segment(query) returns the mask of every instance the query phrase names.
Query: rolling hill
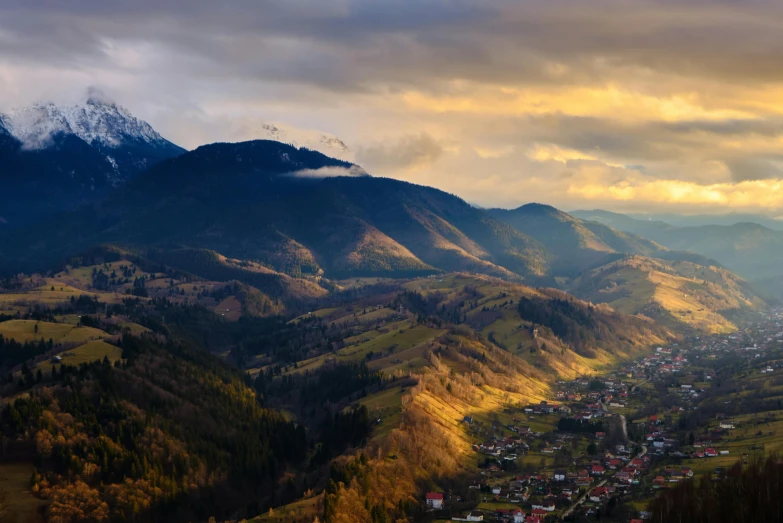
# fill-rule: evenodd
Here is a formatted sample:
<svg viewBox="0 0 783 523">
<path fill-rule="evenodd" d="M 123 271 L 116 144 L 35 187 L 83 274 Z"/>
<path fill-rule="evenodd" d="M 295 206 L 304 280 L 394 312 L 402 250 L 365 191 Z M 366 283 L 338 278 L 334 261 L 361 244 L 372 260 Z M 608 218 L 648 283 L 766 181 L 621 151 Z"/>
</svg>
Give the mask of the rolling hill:
<svg viewBox="0 0 783 523">
<path fill-rule="evenodd" d="M 745 313 L 762 307 L 765 303 L 748 284 L 729 271 L 715 266 L 704 266 L 685 261 L 668 261 L 637 256 L 631 256 L 588 271 L 571 282 L 569 289 L 574 295 L 594 303 L 606 303 L 619 312 L 644 315 L 672 328 L 687 327 L 706 332 L 728 332 L 736 329 L 735 320 Z"/>
</svg>

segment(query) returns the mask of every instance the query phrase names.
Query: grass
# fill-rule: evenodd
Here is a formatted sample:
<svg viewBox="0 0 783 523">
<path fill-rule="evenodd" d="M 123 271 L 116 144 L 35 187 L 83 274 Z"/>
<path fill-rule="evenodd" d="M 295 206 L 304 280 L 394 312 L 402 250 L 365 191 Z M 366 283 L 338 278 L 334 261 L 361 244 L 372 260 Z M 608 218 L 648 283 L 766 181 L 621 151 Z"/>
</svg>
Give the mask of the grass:
<svg viewBox="0 0 783 523">
<path fill-rule="evenodd" d="M 0 468 L 0 492 L 6 492 L 7 513 L 3 520 L 21 523 L 33 522 L 41 520 L 36 515 L 36 510 L 44 503 L 39 499 L 33 496 L 30 490 L 30 481 L 34 468 L 31 463 L 1 463 Z"/>
<path fill-rule="evenodd" d="M 139 336 L 145 333 L 152 332 L 151 330 L 143 326 L 133 322 L 122 322 L 118 325 L 124 329 L 128 329 L 133 336 Z"/>
<path fill-rule="evenodd" d="M 28 341 L 47 340 L 51 339 L 56 343 L 83 342 L 108 337 L 107 332 L 91 327 L 81 327 L 66 323 L 54 323 L 31 320 L 8 320 L 0 324 L 0 334 L 7 338 L 11 338 L 22 343 Z"/>
<path fill-rule="evenodd" d="M 65 364 L 77 366 L 83 363 L 89 363 L 97 360 L 100 361 L 107 357 L 113 363 L 121 358 L 122 349 L 101 340 L 89 342 L 64 352 L 58 354 L 62 359 L 62 364 Z M 37 364 L 36 369 L 40 368 L 43 371 L 51 368 L 52 364 L 47 361 Z"/>
<path fill-rule="evenodd" d="M 235 296 L 229 296 L 221 301 L 218 305 L 213 308 L 214 312 L 219 315 L 230 321 L 238 321 L 242 314 L 242 305 Z"/>
<path fill-rule="evenodd" d="M 285 523 L 293 520 L 307 517 L 311 519 L 320 514 L 320 508 L 321 496 L 315 496 L 315 497 L 299 500 L 284 506 L 279 507 L 248 521 L 252 522 Z"/>
<path fill-rule="evenodd" d="M 362 399 L 359 403 L 367 407 L 371 417 L 374 419 L 381 418 L 381 424 L 375 426 L 373 433 L 373 438 L 381 438 L 386 435 L 393 429 L 399 426 L 400 419 L 402 411 L 402 398 L 403 392 L 400 387 L 393 387 L 368 396 Z"/>
<path fill-rule="evenodd" d="M 354 343 L 340 350 L 335 354 L 325 354 L 299 362 L 297 369 L 291 369 L 288 373 L 301 373 L 318 369 L 328 360 L 335 360 L 339 362 L 363 361 L 371 352 L 377 355 L 391 353 L 380 360 L 370 361 L 370 366 L 374 368 L 389 371 L 394 367 L 404 366 L 406 368 L 412 361 L 416 360 L 413 364 L 416 369 L 424 363 L 423 357 L 424 347 L 418 352 L 406 352 L 415 347 L 421 346 L 443 334 L 446 330 L 434 329 L 420 325 L 409 327 L 407 321 L 391 325 L 381 331 L 372 331 L 350 338 L 346 338 L 346 343 Z M 406 359 L 401 356 L 407 354 Z"/>
</svg>

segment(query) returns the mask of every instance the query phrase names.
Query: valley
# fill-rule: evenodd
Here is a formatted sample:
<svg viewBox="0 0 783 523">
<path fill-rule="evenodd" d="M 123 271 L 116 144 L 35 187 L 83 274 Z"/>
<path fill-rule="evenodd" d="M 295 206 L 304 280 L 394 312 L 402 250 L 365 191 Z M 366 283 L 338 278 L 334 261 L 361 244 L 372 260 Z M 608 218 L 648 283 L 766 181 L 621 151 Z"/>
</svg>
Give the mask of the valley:
<svg viewBox="0 0 783 523">
<path fill-rule="evenodd" d="M 42 201 L 41 219 L 5 221 L 0 231 L 0 433 L 0 484 L 17 502 L 7 504 L 17 521 L 241 521 L 355 523 L 418 521 L 627 521 L 664 515 L 679 479 L 741 463 L 751 474 L 756 458 L 776 450 L 776 384 L 759 376 L 776 372 L 778 314 L 773 284 L 762 291 L 696 248 L 613 226 L 536 203 L 510 210 L 481 209 L 438 189 L 366 174 L 361 166 L 273 140 L 210 144 L 182 153 L 120 107 L 95 102 L 65 111 L 54 136 L 101 154 L 143 137 L 145 155 L 101 190 L 74 193 L 71 203 Z M 719 440 L 709 413 L 721 401 L 721 413 L 745 428 L 751 421 L 728 405 L 755 410 L 753 445 L 747 428 Z M 90 115 L 120 133 L 93 134 L 72 114 Z M 68 151 L 48 144 L 18 152 L 19 158 Z M 33 139 L 5 118 L 8 140 Z M 761 359 L 741 361 L 749 342 Z"/>
<path fill-rule="evenodd" d="M 520 509 L 529 516 L 583 518 L 600 513 L 603 520 L 624 521 L 654 498 L 650 490 L 617 481 L 600 449 L 620 460 L 643 459 L 637 473 L 644 478 L 658 461 L 654 446 L 639 438 L 640 414 L 662 401 L 651 396 L 663 374 L 649 362 L 666 361 L 673 353 L 650 360 L 654 347 L 676 347 L 686 355 L 696 340 L 727 340 L 729 349 L 755 335 L 725 323 L 711 338 L 704 324 L 683 325 L 605 305 L 592 305 L 552 288 L 535 288 L 485 275 L 448 272 L 414 279 L 362 278 L 345 280 L 297 279 L 267 270 L 249 271 L 247 264 L 233 264 L 232 275 L 260 278 L 269 294 L 239 280 L 217 281 L 112 247 L 81 256 L 61 272 L 5 279 L 0 296 L 0 333 L 16 358 L 6 357 L 2 393 L 10 413 L 55 394 L 42 416 L 64 401 L 55 385 L 86 387 L 97 400 L 106 380 L 118 380 L 117 400 L 127 394 L 154 424 L 159 415 L 150 405 L 184 405 L 176 391 L 194 387 L 171 374 L 156 378 L 143 369 L 156 366 L 196 365 L 185 373 L 202 381 L 219 368 L 234 391 L 223 396 L 228 403 L 255 397 L 263 416 L 279 412 L 299 440 L 285 469 L 273 469 L 276 487 L 269 490 L 269 479 L 255 478 L 271 494 L 259 499 L 248 491 L 212 506 L 220 514 L 260 515 L 259 521 L 382 521 L 389 517 L 434 521 L 472 512 L 504 521 Z M 107 486 L 121 479 L 147 482 L 154 490 L 195 472 L 193 464 L 156 473 L 97 463 L 97 472 L 65 473 L 62 462 L 41 457 L 41 446 L 25 447 L 25 440 L 45 427 L 28 418 L 32 431 L 6 417 L 4 432 L 14 443 L 3 459 L 35 465 L 37 509 L 52 513 L 52 502 L 68 513 L 68 499 L 96 498 L 96 518 L 125 511 L 116 488 L 95 484 L 98 475 Z M 152 491 L 138 490 L 140 517 L 162 514 L 195 488 L 219 491 L 246 473 L 243 465 L 207 458 L 198 465 L 207 478 L 172 490 L 163 506 Z M 134 451 L 108 429 L 95 431 L 83 415 L 66 408 L 78 423 L 71 430 L 87 438 L 80 446 L 52 447 L 76 452 L 87 471 L 96 458 L 93 438 L 110 438 L 129 457 Z M 196 452 L 212 437 L 207 430 L 182 438 L 189 418 L 159 425 L 167 453 Z M 133 379 L 176 395 L 167 399 L 143 399 L 125 388 Z M 430 514 L 422 497 L 428 492 L 442 494 L 446 508 Z M 555 471 L 563 471 L 566 483 L 552 483 Z M 628 421 L 626 442 L 619 416 Z M 594 466 L 605 468 L 600 478 L 591 472 Z M 45 428 L 54 437 L 64 428 Z M 758 314 L 749 303 L 747 319 Z"/>
</svg>

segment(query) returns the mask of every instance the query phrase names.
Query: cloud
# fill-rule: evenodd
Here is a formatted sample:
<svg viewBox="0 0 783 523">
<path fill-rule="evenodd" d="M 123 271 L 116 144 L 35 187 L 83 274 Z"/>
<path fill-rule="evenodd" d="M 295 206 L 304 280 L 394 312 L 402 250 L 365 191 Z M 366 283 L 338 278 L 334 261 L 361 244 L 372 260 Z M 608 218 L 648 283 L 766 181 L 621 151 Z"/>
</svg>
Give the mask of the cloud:
<svg viewBox="0 0 783 523">
<path fill-rule="evenodd" d="M 287 131 L 287 139 L 321 147 L 323 134 L 352 145 L 342 157 L 359 163 L 371 172 L 437 186 L 484 206 L 515 205 L 536 199 L 568 208 L 586 201 L 618 209 L 624 206 L 739 208 L 758 195 L 772 214 L 777 211 L 783 142 L 783 68 L 778 67 L 783 4 L 762 0 L 704 2 L 700 0 L 613 0 L 545 2 L 541 0 L 376 0 L 234 0 L 217 4 L 209 0 L 52 2 L 47 0 L 6 0 L 0 3 L 0 110 L 42 99 L 64 100 L 79 97 L 86 85 L 96 85 L 179 145 L 194 147 L 206 142 L 262 138 L 264 122 Z"/>
<path fill-rule="evenodd" d="M 767 159 L 759 158 L 741 158 L 733 160 L 727 160 L 726 164 L 731 173 L 733 181 L 740 182 L 762 180 L 779 179 L 783 178 L 783 171 L 780 166 L 774 162 Z"/>
<path fill-rule="evenodd" d="M 428 134 L 423 133 L 416 135 L 406 135 L 394 141 L 385 143 L 378 143 L 361 147 L 357 151 L 357 161 L 371 170 L 376 170 L 384 172 L 391 170 L 399 170 L 427 166 L 436 162 L 444 152 L 444 148 L 441 143 Z"/>
<path fill-rule="evenodd" d="M 331 166 L 316 169 L 305 169 L 293 172 L 289 175 L 300 178 L 322 178 L 345 177 L 369 176 L 364 170 L 357 166 L 347 168 Z"/>
</svg>

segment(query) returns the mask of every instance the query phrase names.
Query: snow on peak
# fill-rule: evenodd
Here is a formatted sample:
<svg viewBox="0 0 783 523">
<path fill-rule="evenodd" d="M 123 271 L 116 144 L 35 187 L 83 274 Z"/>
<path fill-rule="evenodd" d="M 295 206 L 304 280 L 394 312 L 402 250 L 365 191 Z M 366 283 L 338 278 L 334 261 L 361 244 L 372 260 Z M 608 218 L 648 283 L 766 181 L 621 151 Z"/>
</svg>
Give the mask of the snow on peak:
<svg viewBox="0 0 783 523">
<path fill-rule="evenodd" d="M 66 106 L 59 106 L 52 103 L 41 103 L 28 107 L 14 110 L 6 117 L 0 116 L 0 123 L 28 149 L 41 149 L 50 145 L 54 136 L 61 133 L 75 135 L 92 145 L 99 145 L 109 147 L 117 147 L 129 141 L 140 141 L 150 143 L 166 142 L 149 124 L 136 118 L 128 111 L 110 100 L 98 90 L 90 89 L 85 103 Z"/>
<path fill-rule="evenodd" d="M 261 125 L 260 138 L 273 140 L 290 144 L 296 147 L 303 147 L 318 151 L 331 157 L 348 161 L 353 161 L 352 155 L 350 150 L 346 144 L 336 136 L 313 130 L 297 128 L 283 124 L 273 123 L 265 123 Z"/>
</svg>

